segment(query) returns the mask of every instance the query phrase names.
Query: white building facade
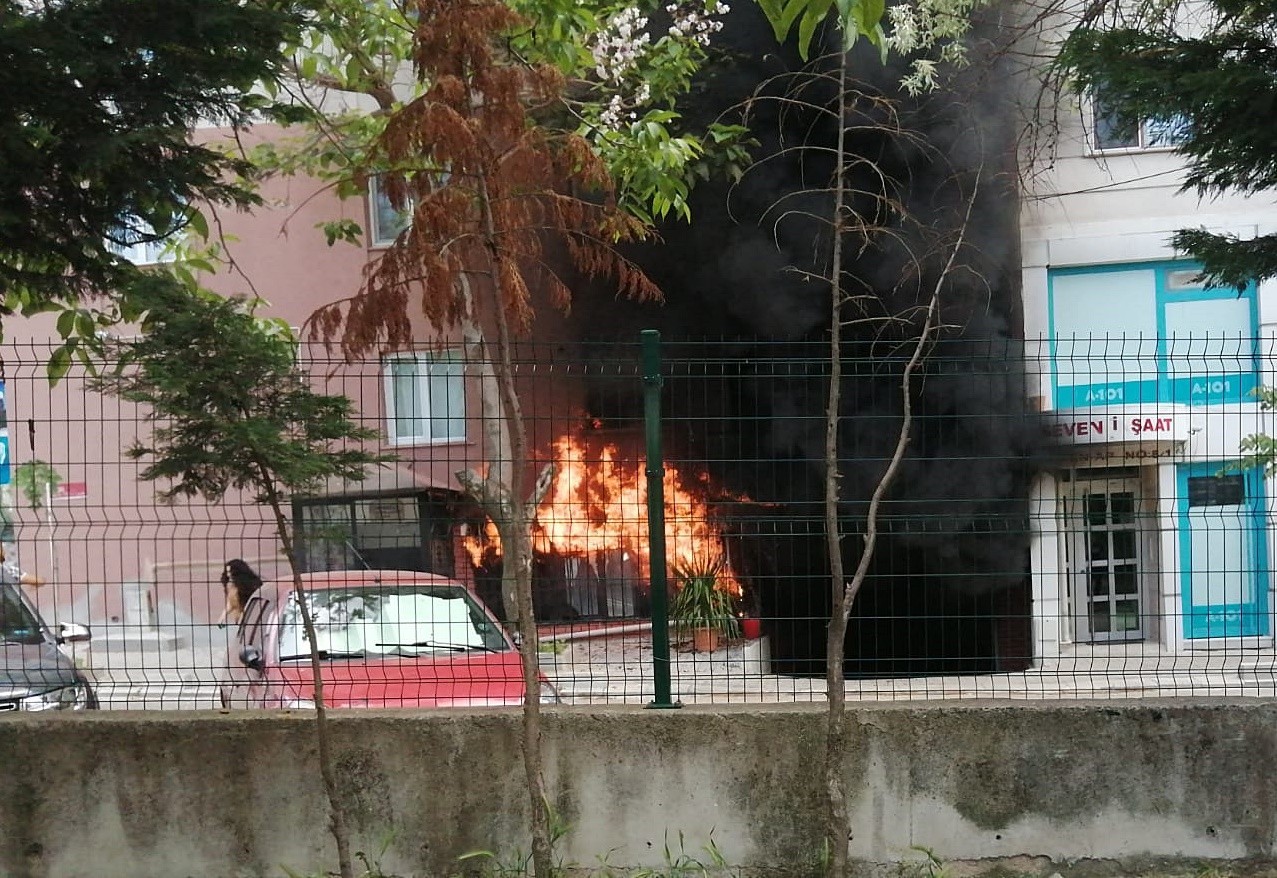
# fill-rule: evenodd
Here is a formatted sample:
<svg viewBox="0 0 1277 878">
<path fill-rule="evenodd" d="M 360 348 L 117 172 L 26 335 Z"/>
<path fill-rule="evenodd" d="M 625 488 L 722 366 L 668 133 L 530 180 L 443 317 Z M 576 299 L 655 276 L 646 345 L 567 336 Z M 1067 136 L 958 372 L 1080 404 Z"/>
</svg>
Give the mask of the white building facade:
<svg viewBox="0 0 1277 878">
<path fill-rule="evenodd" d="M 1277 230 L 1274 198 L 1230 196 L 1207 200 L 1181 190 L 1183 162 L 1171 152 L 1176 126 L 1148 122 L 1120 137 L 1104 117 L 1083 101 L 1060 117 L 1065 126 L 1050 167 L 1031 167 L 1022 210 L 1023 288 L 1031 396 L 1043 415 L 1052 463 L 1034 484 L 1032 561 L 1035 663 L 1044 668 L 1142 658 L 1124 667 L 1148 669 L 1173 656 L 1175 665 L 1259 664 L 1273 655 L 1275 542 L 1270 522 L 1277 507 L 1277 482 L 1239 464 L 1243 437 L 1277 429 L 1255 399 L 1254 388 L 1275 383 L 1272 339 L 1277 328 L 1277 282 L 1259 283 L 1244 290 L 1204 289 L 1195 264 L 1171 246 L 1175 230 L 1201 227 L 1248 237 Z"/>
</svg>

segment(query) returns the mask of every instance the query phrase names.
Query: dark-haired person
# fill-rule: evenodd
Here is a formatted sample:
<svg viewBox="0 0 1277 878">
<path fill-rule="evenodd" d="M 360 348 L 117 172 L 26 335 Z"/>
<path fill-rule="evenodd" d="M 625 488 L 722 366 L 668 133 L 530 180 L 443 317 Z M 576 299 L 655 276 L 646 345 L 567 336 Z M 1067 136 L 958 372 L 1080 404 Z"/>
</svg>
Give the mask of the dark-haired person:
<svg viewBox="0 0 1277 878">
<path fill-rule="evenodd" d="M 262 578 L 242 559 L 233 559 L 225 563 L 220 581 L 224 592 L 225 602 L 223 612 L 217 623 L 221 628 L 228 624 L 237 625 L 242 617 L 244 608 L 252 594 L 262 586 Z"/>
</svg>

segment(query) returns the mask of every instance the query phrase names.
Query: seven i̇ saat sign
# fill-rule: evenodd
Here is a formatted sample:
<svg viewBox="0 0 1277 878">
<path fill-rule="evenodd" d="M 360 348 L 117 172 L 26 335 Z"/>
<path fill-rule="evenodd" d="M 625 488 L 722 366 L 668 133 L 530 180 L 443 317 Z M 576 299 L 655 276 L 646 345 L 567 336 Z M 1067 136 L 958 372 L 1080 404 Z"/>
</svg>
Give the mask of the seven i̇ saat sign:
<svg viewBox="0 0 1277 878">
<path fill-rule="evenodd" d="M 1043 436 L 1062 453 L 1077 462 L 1108 463 L 1114 465 L 1132 465 L 1170 460 L 1180 453 L 1190 434 L 1188 406 L 1173 404 L 1160 404 L 1156 406 L 1124 407 L 1110 407 L 1062 410 L 1044 413 Z"/>
</svg>

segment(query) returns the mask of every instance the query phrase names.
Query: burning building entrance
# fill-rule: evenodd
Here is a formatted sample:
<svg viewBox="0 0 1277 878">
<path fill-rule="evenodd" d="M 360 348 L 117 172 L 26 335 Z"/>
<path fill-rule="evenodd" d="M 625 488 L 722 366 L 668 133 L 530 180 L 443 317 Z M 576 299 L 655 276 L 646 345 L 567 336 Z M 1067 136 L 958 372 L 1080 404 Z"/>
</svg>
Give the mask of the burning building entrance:
<svg viewBox="0 0 1277 878">
<path fill-rule="evenodd" d="M 593 430 L 557 439 L 550 447 L 556 474 L 549 492 L 538 507 L 533 532 L 534 562 L 534 600 L 539 621 L 642 618 L 649 616 L 651 560 L 648 526 L 646 462 L 641 450 L 641 440 L 628 431 Z M 743 608 L 747 602 L 746 587 L 739 572 L 723 505 L 737 500 L 715 489 L 707 472 L 666 465 L 663 480 L 667 564 L 673 568 L 722 560 L 717 586 Z M 477 569 L 478 588 L 490 605 L 503 610 L 499 585 L 502 550 L 495 526 L 486 521 L 477 534 L 468 537 L 465 544 Z"/>
</svg>

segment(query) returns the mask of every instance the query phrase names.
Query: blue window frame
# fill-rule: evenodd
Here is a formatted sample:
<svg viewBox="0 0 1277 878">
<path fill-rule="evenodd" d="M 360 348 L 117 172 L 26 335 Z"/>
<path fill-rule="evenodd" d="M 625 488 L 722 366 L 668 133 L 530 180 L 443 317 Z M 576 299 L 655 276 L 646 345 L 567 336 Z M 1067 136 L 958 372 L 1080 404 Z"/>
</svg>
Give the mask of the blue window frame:
<svg viewBox="0 0 1277 878">
<path fill-rule="evenodd" d="M 1170 402 L 1199 405 L 1248 401 L 1258 383 L 1257 342 L 1258 312 L 1255 284 L 1242 291 L 1203 288 L 1195 263 L 1177 261 L 1052 270 L 1048 280 L 1052 385 L 1056 408 L 1066 408 Z"/>
<path fill-rule="evenodd" d="M 1177 466 L 1178 505 L 1183 629 L 1184 636 L 1191 639 L 1266 635 L 1270 633 L 1265 515 L 1266 501 L 1260 467 L 1230 471 L 1227 462 L 1205 462 Z"/>
</svg>

